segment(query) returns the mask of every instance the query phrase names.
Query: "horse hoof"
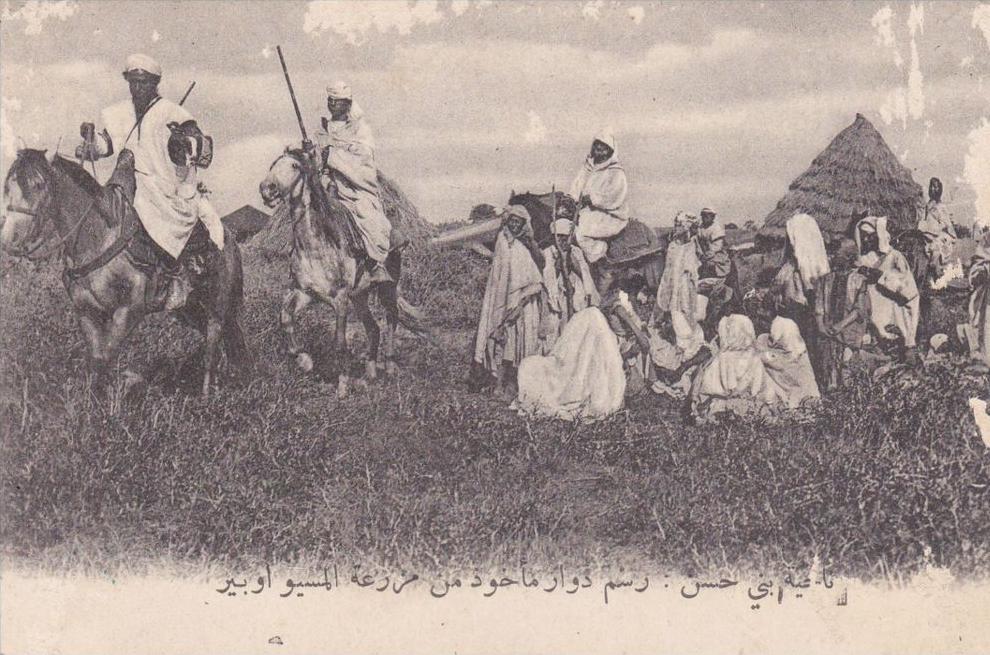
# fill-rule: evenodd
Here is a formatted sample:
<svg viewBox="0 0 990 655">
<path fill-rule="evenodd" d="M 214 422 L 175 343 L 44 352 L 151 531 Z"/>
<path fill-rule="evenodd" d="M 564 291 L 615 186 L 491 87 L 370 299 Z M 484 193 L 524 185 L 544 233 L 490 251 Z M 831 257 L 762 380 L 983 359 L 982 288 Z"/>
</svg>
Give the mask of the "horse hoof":
<svg viewBox="0 0 990 655">
<path fill-rule="evenodd" d="M 398 367 L 396 363 L 389 360 L 386 364 L 385 370 L 386 376 L 390 378 L 394 378 L 398 376 Z"/>
<path fill-rule="evenodd" d="M 145 383 L 145 378 L 139 373 L 129 370 L 125 370 L 122 375 L 123 385 L 123 394 L 125 397 L 136 391 L 140 391 L 143 387 Z"/>
<path fill-rule="evenodd" d="M 349 392 L 349 387 L 348 382 L 346 376 L 341 375 L 338 380 L 337 387 L 337 395 L 338 399 L 346 398 Z"/>
<path fill-rule="evenodd" d="M 306 353 L 298 353 L 295 358 L 297 366 L 304 372 L 308 373 L 313 370 L 313 361 L 310 355 Z"/>
<path fill-rule="evenodd" d="M 377 364 L 373 361 L 367 361 L 365 364 L 365 379 L 370 382 L 374 382 L 377 378 Z"/>
</svg>

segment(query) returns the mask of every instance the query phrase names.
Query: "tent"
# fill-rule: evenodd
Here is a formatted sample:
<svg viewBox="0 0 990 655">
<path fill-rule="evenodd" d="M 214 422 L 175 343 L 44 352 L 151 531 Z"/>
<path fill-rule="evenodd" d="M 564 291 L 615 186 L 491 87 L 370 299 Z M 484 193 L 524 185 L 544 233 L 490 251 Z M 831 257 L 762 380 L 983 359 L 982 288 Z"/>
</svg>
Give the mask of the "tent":
<svg viewBox="0 0 990 655">
<path fill-rule="evenodd" d="M 916 208 L 923 199 L 923 190 L 913 179 L 910 171 L 900 163 L 875 127 L 861 114 L 857 114 L 854 122 L 839 133 L 825 149 L 812 162 L 809 168 L 790 184 L 788 191 L 768 216 L 758 234 L 758 240 L 776 242 L 785 238 L 785 222 L 796 213 L 805 212 L 816 218 L 826 239 L 848 235 L 852 220 L 864 212 L 873 215 L 887 215 L 892 232 L 913 228 L 917 223 Z"/>
</svg>

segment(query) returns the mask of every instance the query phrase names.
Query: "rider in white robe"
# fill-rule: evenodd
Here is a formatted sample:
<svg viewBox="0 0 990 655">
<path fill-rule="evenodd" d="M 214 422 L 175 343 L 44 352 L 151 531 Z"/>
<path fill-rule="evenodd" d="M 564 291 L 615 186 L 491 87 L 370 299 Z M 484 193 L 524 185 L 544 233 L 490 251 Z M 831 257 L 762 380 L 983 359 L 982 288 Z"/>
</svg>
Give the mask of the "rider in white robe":
<svg viewBox="0 0 990 655">
<path fill-rule="evenodd" d="M 198 166 L 210 163 L 202 157 L 206 141 L 188 110 L 157 94 L 162 72 L 160 65 L 148 55 L 136 54 L 128 57 L 123 74 L 130 87 L 131 98 L 106 108 L 100 115 L 104 128 L 98 133 L 92 123 L 83 123 L 82 128 L 85 141 L 75 150 L 78 159 L 92 161 L 128 150 L 134 154 L 134 209 L 149 236 L 171 258 L 166 273 L 171 279 L 166 304 L 167 309 L 173 310 L 182 307 L 189 292 L 189 283 L 185 278 L 186 273 L 177 262 L 198 221 L 202 221 L 212 241 L 222 250 L 224 245 L 223 226 L 219 215 L 207 198 L 207 192 L 197 181 Z M 173 133 L 173 128 L 189 126 L 198 137 L 185 130 L 181 137 Z M 178 151 L 170 154 L 170 142 L 178 145 Z"/>
<path fill-rule="evenodd" d="M 370 282 L 384 282 L 392 280 L 383 265 L 390 251 L 391 225 L 385 213 L 381 198 L 374 155 L 375 143 L 372 131 L 365 119 L 361 108 L 353 102 L 351 88 L 345 82 L 338 82 L 327 88 L 329 117 L 324 120 L 323 128 L 317 135 L 317 141 L 325 155 L 325 161 L 331 183 L 335 185 L 338 197 L 351 213 L 371 264 Z"/>
<path fill-rule="evenodd" d="M 617 158 L 615 137 L 608 130 L 604 130 L 594 138 L 590 152 L 572 184 L 570 195 L 577 203 L 579 209 L 575 238 L 590 264 L 596 262 L 604 256 L 607 250 L 606 240 L 619 234 L 628 225 L 630 213 L 627 201 L 628 187 L 625 173 Z"/>
<path fill-rule="evenodd" d="M 169 156 L 168 145 L 171 136 L 170 123 L 182 124 L 193 120 L 191 114 L 181 106 L 157 94 L 157 84 L 161 76 L 161 67 L 152 59 L 144 55 L 133 55 L 127 59 L 124 76 L 132 86 L 136 83 L 154 86 L 148 93 L 153 95 L 139 118 L 136 113 L 137 96 L 106 108 L 102 113 L 104 129 L 94 143 L 95 149 L 88 158 L 97 159 L 128 149 L 134 153 L 136 189 L 133 202 L 136 211 L 149 236 L 173 258 L 179 257 L 197 221 L 202 220 L 217 247 L 223 249 L 223 228 L 219 216 L 203 193 L 198 188 L 197 165 L 187 160 L 187 165 L 176 165 Z"/>
</svg>

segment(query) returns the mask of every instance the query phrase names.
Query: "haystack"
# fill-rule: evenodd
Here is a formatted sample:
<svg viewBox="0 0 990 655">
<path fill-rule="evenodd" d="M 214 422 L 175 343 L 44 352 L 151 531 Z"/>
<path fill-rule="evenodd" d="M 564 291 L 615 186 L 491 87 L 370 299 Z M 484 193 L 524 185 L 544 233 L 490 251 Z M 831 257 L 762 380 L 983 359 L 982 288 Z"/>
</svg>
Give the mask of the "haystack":
<svg viewBox="0 0 990 655">
<path fill-rule="evenodd" d="M 270 220 L 269 215 L 251 205 L 245 205 L 240 208 L 222 217 L 222 223 L 233 232 L 237 242 L 246 242 L 267 226 Z"/>
<path fill-rule="evenodd" d="M 816 218 L 826 238 L 847 234 L 853 218 L 862 213 L 887 216 L 893 233 L 916 226 L 916 204 L 922 200 L 923 190 L 913 179 L 909 170 L 902 165 L 873 125 L 862 114 L 857 114 L 854 123 L 839 133 L 813 161 L 808 169 L 792 182 L 787 193 L 768 216 L 759 232 L 760 240 L 778 241 L 785 238 L 785 222 L 796 213 L 805 212 Z"/>
<path fill-rule="evenodd" d="M 420 247 L 437 232 L 437 228 L 424 219 L 413 204 L 391 179 L 379 172 L 378 177 L 380 192 L 386 215 L 393 227 L 398 229 L 409 241 L 412 247 Z M 292 227 L 288 217 L 287 208 L 283 202 L 273 214 L 267 226 L 257 238 L 258 247 L 265 256 L 272 258 L 287 256 L 292 247 Z"/>
</svg>

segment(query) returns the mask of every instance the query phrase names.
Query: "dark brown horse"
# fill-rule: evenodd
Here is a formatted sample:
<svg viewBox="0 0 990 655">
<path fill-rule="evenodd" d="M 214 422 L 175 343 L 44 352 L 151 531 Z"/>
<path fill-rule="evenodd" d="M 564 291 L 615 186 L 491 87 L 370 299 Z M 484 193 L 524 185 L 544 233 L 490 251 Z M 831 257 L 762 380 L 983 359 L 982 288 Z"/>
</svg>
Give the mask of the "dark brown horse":
<svg viewBox="0 0 990 655">
<path fill-rule="evenodd" d="M 43 150 L 21 149 L 4 182 L 4 207 L 0 227 L 0 246 L 10 255 L 37 260 L 60 252 L 64 263 L 63 281 L 85 338 L 95 387 L 103 391 L 109 381 L 109 370 L 125 339 L 146 315 L 164 310 L 165 295 L 156 283 L 164 265 L 135 256 L 132 247 L 146 235 L 129 204 L 123 221 L 110 208 L 115 192 L 103 187 L 79 165 L 55 154 L 49 161 Z M 202 393 L 207 396 L 216 377 L 221 344 L 231 366 L 239 368 L 249 365 L 251 359 L 240 324 L 243 295 L 241 259 L 235 240 L 227 237 L 225 248 L 208 256 L 204 280 L 196 282 L 184 306 L 177 312 L 180 319 L 205 335 Z M 132 153 L 126 150 L 121 153 L 121 161 Z"/>
<path fill-rule="evenodd" d="M 637 219 L 631 219 L 625 229 L 617 236 L 609 240 L 608 252 L 597 266 L 596 282 L 601 293 L 605 293 L 621 280 L 635 274 L 642 275 L 651 293 L 656 291 L 664 269 L 667 244 L 667 238 Z M 560 191 L 554 193 L 536 194 L 528 192 L 510 195 L 509 203 L 524 206 L 530 215 L 535 240 L 542 249 L 554 243 L 550 225 L 557 218 L 575 219 L 577 212 L 575 200 Z"/>
</svg>

